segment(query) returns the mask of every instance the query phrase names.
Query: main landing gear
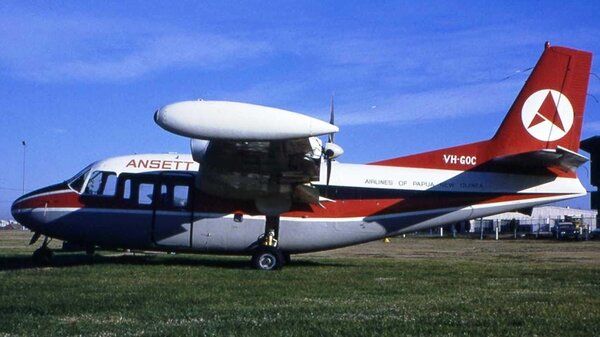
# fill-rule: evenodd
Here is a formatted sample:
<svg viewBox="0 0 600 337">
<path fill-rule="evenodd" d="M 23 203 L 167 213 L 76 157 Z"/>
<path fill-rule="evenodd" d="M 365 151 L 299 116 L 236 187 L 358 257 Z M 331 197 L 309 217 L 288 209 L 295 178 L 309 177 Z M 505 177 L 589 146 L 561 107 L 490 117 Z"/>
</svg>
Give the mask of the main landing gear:
<svg viewBox="0 0 600 337">
<path fill-rule="evenodd" d="M 260 270 L 276 270 L 282 268 L 287 259 L 289 261 L 289 255 L 285 256 L 278 246 L 279 223 L 280 219 L 279 216 L 267 216 L 266 218 L 265 231 L 263 239 L 253 255 L 251 261 L 252 266 Z"/>
<path fill-rule="evenodd" d="M 34 264 L 39 265 L 47 265 L 51 264 L 53 255 L 53 251 L 47 246 L 49 242 L 48 237 L 46 236 L 43 243 L 41 247 L 34 251 L 32 257 Z M 35 242 L 39 236 L 37 232 L 32 239 L 32 243 L 36 243 Z"/>
</svg>

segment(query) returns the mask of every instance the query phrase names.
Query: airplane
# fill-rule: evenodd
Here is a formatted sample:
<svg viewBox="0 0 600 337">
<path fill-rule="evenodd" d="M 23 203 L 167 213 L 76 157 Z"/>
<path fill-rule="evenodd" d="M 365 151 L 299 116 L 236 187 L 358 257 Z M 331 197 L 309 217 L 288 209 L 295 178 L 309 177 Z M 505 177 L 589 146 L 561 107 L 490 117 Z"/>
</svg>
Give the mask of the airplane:
<svg viewBox="0 0 600 337">
<path fill-rule="evenodd" d="M 312 117 L 285 110 L 245 103 L 221 101 L 186 101 L 166 105 L 155 112 L 154 121 L 165 130 L 191 139 L 191 154 L 152 154 L 120 156 L 95 162 L 64 182 L 34 191 L 15 200 L 11 209 L 14 218 L 34 232 L 31 244 L 44 234 L 44 244 L 34 252 L 34 261 L 50 261 L 53 252 L 47 247 L 48 238 L 57 238 L 92 250 L 96 247 L 139 250 L 217 254 L 250 255 L 252 266 L 263 271 L 279 269 L 291 260 L 290 255 L 349 246 L 503 212 L 518 210 L 525 212 L 534 206 L 587 195 L 574 170 L 588 160 L 578 152 L 592 58 L 592 53 L 546 44 L 540 58 L 494 136 L 488 140 L 364 164 L 345 164 L 336 159 L 345 151 L 333 141 L 339 129 L 334 125 L 333 104 L 329 123 Z M 329 136 L 325 145 L 319 136 Z"/>
</svg>

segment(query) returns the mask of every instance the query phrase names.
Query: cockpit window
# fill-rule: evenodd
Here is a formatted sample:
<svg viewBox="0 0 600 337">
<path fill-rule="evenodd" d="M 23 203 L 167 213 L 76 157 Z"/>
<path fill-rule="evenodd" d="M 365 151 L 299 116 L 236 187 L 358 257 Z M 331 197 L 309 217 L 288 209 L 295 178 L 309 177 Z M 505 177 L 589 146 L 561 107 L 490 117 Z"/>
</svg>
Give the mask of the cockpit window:
<svg viewBox="0 0 600 337">
<path fill-rule="evenodd" d="M 94 171 L 90 176 L 84 192 L 84 194 L 93 195 L 110 196 L 114 196 L 116 191 L 117 176 L 114 172 Z"/>
<path fill-rule="evenodd" d="M 82 189 L 86 178 L 88 173 L 89 173 L 91 165 L 89 165 L 70 179 L 67 181 L 70 188 L 79 193 Z"/>
</svg>

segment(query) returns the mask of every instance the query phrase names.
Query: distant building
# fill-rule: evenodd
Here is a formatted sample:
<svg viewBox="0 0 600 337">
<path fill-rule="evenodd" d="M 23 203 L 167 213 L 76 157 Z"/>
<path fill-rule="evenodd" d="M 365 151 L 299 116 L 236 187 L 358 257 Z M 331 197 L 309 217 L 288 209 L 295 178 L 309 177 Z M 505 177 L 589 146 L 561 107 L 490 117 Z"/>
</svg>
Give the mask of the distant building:
<svg viewBox="0 0 600 337">
<path fill-rule="evenodd" d="M 510 222 L 514 219 L 518 222 L 518 232 L 549 232 L 556 222 L 571 221 L 588 227 L 590 231 L 597 228 L 597 210 L 590 210 L 552 206 L 534 207 L 531 216 L 520 213 L 514 212 L 503 213 L 470 221 L 470 232 L 479 232 L 482 225 L 484 231 L 491 231 L 495 230 L 495 226 L 500 226 L 500 232 L 505 232 L 510 231 Z"/>
<path fill-rule="evenodd" d="M 24 228 L 22 225 L 15 221 L 11 220 L 0 220 L 0 230 L 23 230 Z"/>
</svg>

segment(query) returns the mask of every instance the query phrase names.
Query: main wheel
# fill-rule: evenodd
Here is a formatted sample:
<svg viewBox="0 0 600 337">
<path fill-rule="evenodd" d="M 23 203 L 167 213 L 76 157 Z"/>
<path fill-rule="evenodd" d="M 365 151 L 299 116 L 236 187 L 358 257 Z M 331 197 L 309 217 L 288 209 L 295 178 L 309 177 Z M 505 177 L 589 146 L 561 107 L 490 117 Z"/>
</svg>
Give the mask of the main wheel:
<svg viewBox="0 0 600 337">
<path fill-rule="evenodd" d="M 42 247 L 34 251 L 33 256 L 32 255 L 34 264 L 39 265 L 49 265 L 51 262 L 53 255 L 53 251 L 45 247 Z"/>
<path fill-rule="evenodd" d="M 95 246 L 88 246 L 85 251 L 86 253 L 86 255 L 90 256 L 94 256 L 95 252 Z"/>
<path fill-rule="evenodd" d="M 251 262 L 254 268 L 261 270 L 273 270 L 280 269 L 284 264 L 285 259 L 281 251 L 274 247 L 260 247 L 257 252 L 253 256 Z"/>
</svg>

